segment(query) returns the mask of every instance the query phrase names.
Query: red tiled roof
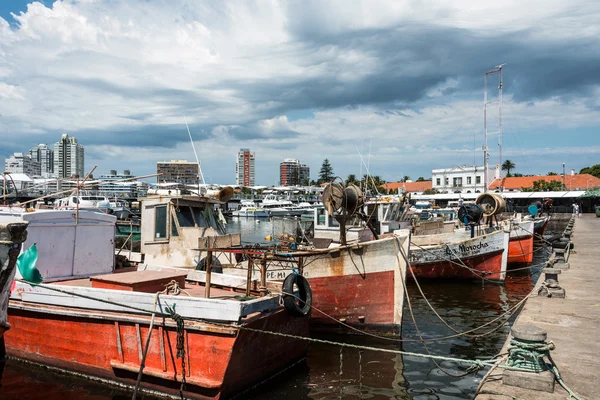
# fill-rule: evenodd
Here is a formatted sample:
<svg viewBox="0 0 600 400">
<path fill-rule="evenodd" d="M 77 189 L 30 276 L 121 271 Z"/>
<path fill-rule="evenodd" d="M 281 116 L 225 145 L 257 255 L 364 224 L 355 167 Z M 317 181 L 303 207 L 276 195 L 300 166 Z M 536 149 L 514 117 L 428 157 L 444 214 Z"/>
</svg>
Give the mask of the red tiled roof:
<svg viewBox="0 0 600 400">
<path fill-rule="evenodd" d="M 495 189 L 502 185 L 505 190 L 527 188 L 532 188 L 535 181 L 543 180 L 547 182 L 556 181 L 563 182 L 563 177 L 560 175 L 553 175 L 551 176 L 539 176 L 517 177 L 511 177 L 494 180 L 489 187 L 491 189 Z M 600 187 L 600 179 L 590 174 L 576 174 L 574 175 L 566 175 L 564 181 L 567 190 L 586 190 L 593 187 Z"/>
<path fill-rule="evenodd" d="M 430 179 L 429 181 L 409 182 L 392 182 L 382 185 L 383 188 L 387 190 L 397 190 L 402 187 L 406 192 L 420 192 L 432 189 L 432 182 Z"/>
</svg>

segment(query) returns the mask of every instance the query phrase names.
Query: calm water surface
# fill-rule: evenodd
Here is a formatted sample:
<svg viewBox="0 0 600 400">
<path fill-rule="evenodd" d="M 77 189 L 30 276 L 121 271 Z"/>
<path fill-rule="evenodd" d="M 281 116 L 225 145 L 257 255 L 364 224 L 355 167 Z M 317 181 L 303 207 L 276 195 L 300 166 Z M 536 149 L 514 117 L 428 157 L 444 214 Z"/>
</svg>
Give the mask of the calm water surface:
<svg viewBox="0 0 600 400">
<path fill-rule="evenodd" d="M 445 372 L 428 359 L 354 349 L 341 349 L 337 346 L 310 343 L 306 361 L 280 375 L 254 391 L 243 394 L 239 398 L 272 400 L 285 398 L 289 400 L 314 399 L 471 399 L 485 371 L 461 377 L 447 375 L 462 375 L 466 367 L 450 362 L 443 362 L 439 365 Z M 459 331 L 465 331 L 479 326 L 497 317 L 519 301 L 531 291 L 540 269 L 536 269 L 533 275 L 527 270 L 511 272 L 504 286 L 478 282 L 420 282 L 421 287 L 425 296 L 447 323 Z M 54 400 L 79 399 L 118 400 L 130 398 L 130 393 L 72 378 L 52 374 L 11 360 L 8 364 L 0 391 L 0 399 L 50 399 Z M 476 339 L 461 337 L 429 342 L 426 347 L 431 354 L 468 359 L 492 357 L 499 352 L 509 332 L 509 324 L 484 337 Z M 363 336 L 323 335 L 316 336 L 327 340 L 420 353 L 427 353 L 423 345 L 416 341 L 419 337 L 408 308 L 405 304 L 402 334 L 403 342 L 394 342 Z M 432 312 L 413 281 L 407 283 L 410 301 L 418 329 L 424 338 L 439 338 L 454 334 Z M 266 235 L 294 232 L 296 221 L 235 219 L 228 224 L 229 232 L 240 232 L 248 244 L 264 241 Z M 549 248 L 536 248 L 534 265 L 542 263 L 549 255 Z M 476 333 L 489 331 L 498 325 L 494 324 Z"/>
</svg>

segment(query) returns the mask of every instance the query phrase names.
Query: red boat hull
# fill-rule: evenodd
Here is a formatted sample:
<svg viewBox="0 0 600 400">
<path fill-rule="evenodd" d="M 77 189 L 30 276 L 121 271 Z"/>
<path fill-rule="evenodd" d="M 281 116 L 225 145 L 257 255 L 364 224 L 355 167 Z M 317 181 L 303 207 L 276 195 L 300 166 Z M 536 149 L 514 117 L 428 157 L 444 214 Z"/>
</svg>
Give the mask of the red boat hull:
<svg viewBox="0 0 600 400">
<path fill-rule="evenodd" d="M 98 312 L 78 312 L 60 307 L 34 305 L 28 308 L 11 308 L 9 318 L 12 328 L 5 335 L 7 352 L 16 357 L 73 371 L 131 384 L 135 383 L 149 327 L 149 318 L 116 313 Z M 187 390 L 184 395 L 199 399 L 214 399 L 227 398 L 275 374 L 305 356 L 308 342 L 218 324 L 191 322 L 185 322 L 185 352 Z M 181 360 L 176 357 L 177 331 L 171 320 L 164 327 L 161 320 L 156 320 L 145 364 L 142 386 L 154 390 L 175 394 L 179 393 L 181 378 Z M 244 323 L 243 327 L 307 337 L 309 332 L 308 318 L 293 317 L 281 309 Z"/>
<path fill-rule="evenodd" d="M 516 238 L 515 239 L 511 238 L 509 242 L 508 263 L 531 263 L 533 260 L 533 235 L 528 237 Z"/>
<path fill-rule="evenodd" d="M 394 325 L 395 284 L 402 285 L 402 283 L 395 281 L 394 271 L 367 273 L 364 277 L 358 274 L 315 278 L 310 278 L 309 282 L 313 291 L 313 305 L 314 309 L 311 322 L 314 326 L 339 325 L 322 313 L 332 316 L 336 320 L 341 320 L 351 325 L 388 326 Z"/>
<path fill-rule="evenodd" d="M 418 279 L 463 279 L 470 280 L 483 278 L 498 281 L 504 280 L 504 272 L 502 266 L 503 251 L 495 252 L 469 258 L 463 258 L 462 261 L 456 261 L 442 260 L 430 263 L 411 263 L 411 269 L 412 273 L 408 272 L 407 277 L 412 278 L 413 274 Z"/>
</svg>

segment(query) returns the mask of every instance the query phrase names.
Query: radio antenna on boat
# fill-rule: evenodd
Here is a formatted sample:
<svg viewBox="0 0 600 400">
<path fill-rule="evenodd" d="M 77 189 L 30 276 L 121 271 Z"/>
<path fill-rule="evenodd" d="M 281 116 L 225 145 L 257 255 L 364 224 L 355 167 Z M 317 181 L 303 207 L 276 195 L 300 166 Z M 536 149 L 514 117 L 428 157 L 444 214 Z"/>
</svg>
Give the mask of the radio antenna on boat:
<svg viewBox="0 0 600 400">
<path fill-rule="evenodd" d="M 191 143 L 194 153 L 199 169 L 199 177 L 202 184 L 205 184 L 205 182 L 202 171 L 200 163 L 195 147 L 191 134 L 187 121 L 186 117 L 183 113 L 182 115 L 183 115 L 187 130 Z"/>
<path fill-rule="evenodd" d="M 489 183 L 488 181 L 489 159 L 487 140 L 488 133 L 487 124 L 487 108 L 488 104 L 498 103 L 498 130 L 499 162 L 499 167 L 501 167 L 502 161 L 502 89 L 503 85 L 502 78 L 502 68 L 505 64 L 505 63 L 495 66 L 493 70 L 486 72 L 484 76 L 484 142 L 482 148 L 484 155 L 484 193 L 487 192 Z M 498 96 L 497 100 L 488 102 L 487 80 L 489 76 L 499 74 Z"/>
</svg>

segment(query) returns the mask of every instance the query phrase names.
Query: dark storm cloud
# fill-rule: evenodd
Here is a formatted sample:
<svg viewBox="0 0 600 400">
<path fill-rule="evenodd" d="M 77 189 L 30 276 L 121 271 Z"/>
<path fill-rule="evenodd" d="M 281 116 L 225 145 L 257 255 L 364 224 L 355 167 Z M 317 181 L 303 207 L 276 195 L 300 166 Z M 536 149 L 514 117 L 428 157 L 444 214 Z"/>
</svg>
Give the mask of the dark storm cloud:
<svg viewBox="0 0 600 400">
<path fill-rule="evenodd" d="M 427 93 L 450 79 L 458 80 L 459 87 L 442 89 L 443 96 L 455 96 L 483 89 L 483 75 L 500 63 L 506 63 L 504 78 L 505 93 L 512 94 L 515 101 L 525 102 L 557 96 L 566 100 L 572 97 L 589 95 L 592 88 L 600 83 L 600 76 L 596 70 L 600 62 L 600 42 L 577 38 L 567 41 L 549 39 L 545 42 L 534 38 L 534 32 L 529 30 L 493 36 L 490 31 L 480 34 L 463 29 L 419 25 L 410 25 L 387 29 L 315 35 L 312 31 L 298 33 L 297 38 L 303 56 L 315 66 L 323 67 L 324 74 L 280 81 L 274 81 L 268 78 L 251 82 L 223 82 L 228 86 L 234 87 L 240 96 L 251 102 L 277 101 L 282 105 L 272 113 L 283 113 L 290 109 L 324 109 L 350 105 L 379 105 L 385 108 L 387 103 L 399 104 L 408 108 L 418 108 L 421 101 L 428 100 Z M 376 64 L 359 62 L 349 66 L 343 63 L 344 55 L 354 51 L 366 54 Z M 344 80 L 344 72 L 361 72 L 359 79 Z"/>
</svg>

